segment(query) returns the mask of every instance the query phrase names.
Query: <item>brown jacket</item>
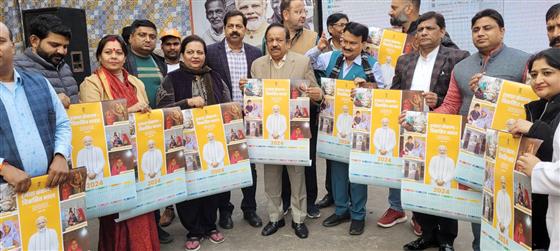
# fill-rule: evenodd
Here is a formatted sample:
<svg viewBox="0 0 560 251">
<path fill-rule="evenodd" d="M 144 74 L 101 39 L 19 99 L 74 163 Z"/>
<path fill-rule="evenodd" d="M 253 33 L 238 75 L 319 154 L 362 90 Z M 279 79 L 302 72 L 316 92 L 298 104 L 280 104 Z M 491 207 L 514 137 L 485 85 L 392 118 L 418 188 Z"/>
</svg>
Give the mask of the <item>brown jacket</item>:
<svg viewBox="0 0 560 251">
<path fill-rule="evenodd" d="M 114 98 L 110 91 L 110 88 L 107 83 L 102 83 L 98 75 L 94 73 L 90 76 L 84 79 L 84 80 L 80 86 L 79 99 L 80 103 L 91 102 L 95 102 L 107 100 L 113 100 Z M 135 87 L 137 95 L 138 100 L 143 102 L 147 104 L 149 102 L 147 96 L 143 82 L 134 76 L 132 75 L 128 75 L 128 79 L 131 84 Z"/>
<path fill-rule="evenodd" d="M 303 55 L 304 54 L 310 49 L 314 47 L 317 43 L 318 33 L 310 30 L 304 29 L 303 29 L 300 34 L 293 38 L 295 40 L 291 41 L 290 51 L 292 51 Z"/>
</svg>

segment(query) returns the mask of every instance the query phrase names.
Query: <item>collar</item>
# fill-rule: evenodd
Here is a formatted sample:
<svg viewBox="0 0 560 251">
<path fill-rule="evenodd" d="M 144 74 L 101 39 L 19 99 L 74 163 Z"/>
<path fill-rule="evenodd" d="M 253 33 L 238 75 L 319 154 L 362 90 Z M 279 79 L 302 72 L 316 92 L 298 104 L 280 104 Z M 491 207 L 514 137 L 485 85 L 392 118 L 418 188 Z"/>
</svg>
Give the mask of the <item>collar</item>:
<svg viewBox="0 0 560 251">
<path fill-rule="evenodd" d="M 228 42 L 224 39 L 224 41 L 226 53 L 234 52 L 229 46 Z M 244 43 L 241 48 L 239 53 L 245 53 Z"/>
<path fill-rule="evenodd" d="M 38 54 L 34 53 L 31 47 L 28 47 L 28 48 L 24 50 L 24 54 L 41 65 L 47 69 L 56 70 L 57 70 L 65 63 L 64 58 L 58 65 L 54 65 L 49 62 L 48 62 L 40 56 Z"/>
<path fill-rule="evenodd" d="M 17 85 L 21 83 L 22 84 L 23 84 L 22 79 L 20 75 L 16 69 L 14 68 L 13 67 L 14 72 L 14 76 L 13 83 Z M 0 83 L 6 83 L 1 81 L 0 81 Z"/>
<path fill-rule="evenodd" d="M 438 53 L 440 48 L 440 46 L 438 46 L 430 52 L 426 57 L 422 56 L 419 52 L 419 56 L 422 60 L 429 61 L 427 62 L 434 60 Z"/>
<path fill-rule="evenodd" d="M 329 38 L 329 44 L 332 51 L 341 51 L 341 48 L 336 48 L 333 42 L 332 43 L 332 38 Z"/>
<path fill-rule="evenodd" d="M 282 64 L 286 61 L 287 55 L 288 54 L 284 55 L 282 59 L 281 59 L 279 63 L 277 63 L 273 60 L 271 56 L 269 56 L 270 63 L 271 62 L 275 64 L 281 65 Z"/>
<path fill-rule="evenodd" d="M 489 53 L 489 56 L 486 56 L 479 52 L 478 53 L 480 57 L 484 59 L 487 58 L 493 58 L 502 52 L 506 46 L 504 43 L 501 43 L 500 46 L 499 46 L 493 50 Z"/>
<path fill-rule="evenodd" d="M 363 65 L 362 64 L 362 56 L 361 54 L 359 55 L 353 60 L 353 64 L 355 64 L 359 66 Z M 346 65 L 346 60 L 345 58 L 344 64 Z"/>
</svg>

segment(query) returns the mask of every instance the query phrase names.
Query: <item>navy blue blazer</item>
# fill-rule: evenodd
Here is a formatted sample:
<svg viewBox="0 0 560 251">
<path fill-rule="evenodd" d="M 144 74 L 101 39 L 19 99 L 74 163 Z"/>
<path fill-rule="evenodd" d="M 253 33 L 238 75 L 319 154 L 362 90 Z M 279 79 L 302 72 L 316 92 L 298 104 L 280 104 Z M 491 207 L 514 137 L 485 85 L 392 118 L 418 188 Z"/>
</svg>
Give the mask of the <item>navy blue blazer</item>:
<svg viewBox="0 0 560 251">
<path fill-rule="evenodd" d="M 221 75 L 222 78 L 230 90 L 231 95 L 233 95 L 230 71 L 226 53 L 225 46 L 225 39 L 220 42 L 218 42 L 208 46 L 207 49 L 206 61 L 208 66 Z M 247 63 L 247 78 L 251 78 L 251 68 L 253 61 L 262 56 L 262 52 L 256 47 L 250 45 L 244 42 L 244 49 L 246 57 Z"/>
</svg>

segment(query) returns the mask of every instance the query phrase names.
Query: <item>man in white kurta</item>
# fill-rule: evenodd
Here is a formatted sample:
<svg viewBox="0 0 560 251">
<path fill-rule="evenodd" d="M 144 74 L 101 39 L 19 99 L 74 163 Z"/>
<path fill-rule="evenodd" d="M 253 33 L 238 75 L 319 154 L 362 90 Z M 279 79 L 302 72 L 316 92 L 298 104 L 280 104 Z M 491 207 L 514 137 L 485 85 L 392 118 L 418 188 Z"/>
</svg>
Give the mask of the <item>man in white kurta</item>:
<svg viewBox="0 0 560 251">
<path fill-rule="evenodd" d="M 141 165 L 144 176 L 144 179 L 148 180 L 153 179 L 159 177 L 161 172 L 161 168 L 163 164 L 163 158 L 161 150 L 155 148 L 155 142 L 152 140 L 148 140 L 148 150 L 142 156 L 142 163 Z"/>
<path fill-rule="evenodd" d="M 208 133 L 208 143 L 205 144 L 203 148 L 203 158 L 210 168 L 222 168 L 224 164 L 223 162 L 224 160 L 225 154 L 224 147 L 223 143 L 220 142 L 215 140 L 214 136 L 212 133 Z"/>
<path fill-rule="evenodd" d="M 501 176 L 501 189 L 498 191 L 496 199 L 496 212 L 498 223 L 498 228 L 501 233 L 507 234 L 512 217 L 512 206 L 511 199 L 509 195 L 506 190 L 506 181 L 504 176 Z"/>
<path fill-rule="evenodd" d="M 27 251 L 40 251 L 59 250 L 59 246 L 58 235 L 54 229 L 47 228 L 47 219 L 43 216 L 39 216 L 36 220 L 36 225 L 39 230 L 30 237 Z"/>
<path fill-rule="evenodd" d="M 280 113 L 280 108 L 278 105 L 274 105 L 272 109 L 273 109 L 273 114 L 269 115 L 266 121 L 266 128 L 268 131 L 269 135 L 269 139 L 273 139 L 278 140 L 284 139 L 284 135 L 286 130 L 287 130 L 287 121 L 285 116 L 281 114 Z"/>
<path fill-rule="evenodd" d="M 86 135 L 83 139 L 84 148 L 79 151 L 77 157 L 77 167 L 86 167 L 87 171 L 87 177 L 88 181 L 99 181 L 103 179 L 103 168 L 105 164 L 105 160 L 101 148 L 94 146 L 92 137 Z"/>
<path fill-rule="evenodd" d="M 353 119 L 351 115 L 349 113 L 349 109 L 347 105 L 343 105 L 343 113 L 338 116 L 336 122 L 337 136 L 341 138 L 342 139 L 347 139 L 351 132 Z"/>
<path fill-rule="evenodd" d="M 389 118 L 383 118 L 381 122 L 382 122 L 382 127 L 375 130 L 374 135 L 374 143 L 377 154 L 384 155 L 391 154 L 396 144 L 396 135 L 393 129 L 389 128 Z"/>
<path fill-rule="evenodd" d="M 432 185 L 441 186 L 447 188 L 451 188 L 451 182 L 454 177 L 454 167 L 455 165 L 453 159 L 447 156 L 447 147 L 441 144 L 438 148 L 439 154 L 432 157 L 430 161 L 429 167 L 429 171 Z"/>
</svg>

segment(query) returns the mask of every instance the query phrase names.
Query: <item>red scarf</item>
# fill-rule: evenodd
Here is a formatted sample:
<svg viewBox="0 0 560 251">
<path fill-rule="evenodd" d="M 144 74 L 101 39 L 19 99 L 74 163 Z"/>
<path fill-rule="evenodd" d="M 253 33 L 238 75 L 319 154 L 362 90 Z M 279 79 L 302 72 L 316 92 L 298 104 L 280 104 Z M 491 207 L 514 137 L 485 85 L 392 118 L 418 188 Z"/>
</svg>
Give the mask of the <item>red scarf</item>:
<svg viewBox="0 0 560 251">
<path fill-rule="evenodd" d="M 105 81 L 111 89 L 109 90 L 113 97 L 113 99 L 127 99 L 127 108 L 132 106 L 139 102 L 136 93 L 136 88 L 130 83 L 128 79 L 128 75 L 127 71 L 123 69 L 123 73 L 124 83 L 117 77 L 106 69 L 105 67 L 101 66 L 96 72 L 96 73 L 103 84 Z"/>
</svg>

